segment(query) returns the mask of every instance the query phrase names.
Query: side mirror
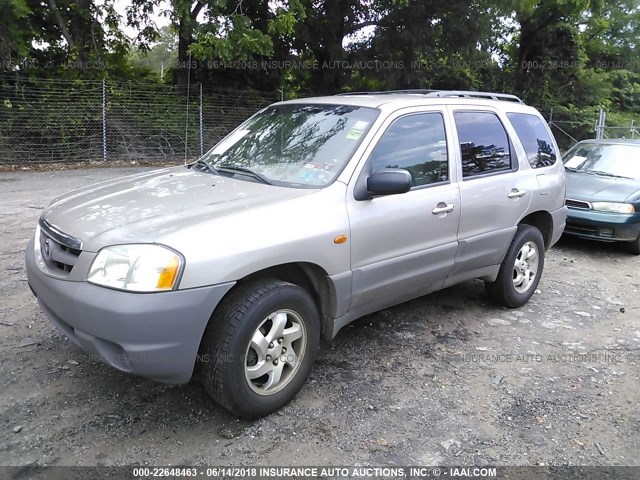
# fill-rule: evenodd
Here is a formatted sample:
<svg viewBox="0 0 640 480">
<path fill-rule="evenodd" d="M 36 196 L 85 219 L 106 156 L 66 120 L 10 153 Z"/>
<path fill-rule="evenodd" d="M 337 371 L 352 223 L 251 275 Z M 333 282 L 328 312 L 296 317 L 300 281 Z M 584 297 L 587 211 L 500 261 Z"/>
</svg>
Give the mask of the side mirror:
<svg viewBox="0 0 640 480">
<path fill-rule="evenodd" d="M 377 171 L 367 178 L 367 190 L 370 195 L 376 196 L 400 194 L 408 192 L 412 188 L 413 184 L 411 175 L 407 170 L 401 169 L 394 169 L 388 168 Z"/>
</svg>

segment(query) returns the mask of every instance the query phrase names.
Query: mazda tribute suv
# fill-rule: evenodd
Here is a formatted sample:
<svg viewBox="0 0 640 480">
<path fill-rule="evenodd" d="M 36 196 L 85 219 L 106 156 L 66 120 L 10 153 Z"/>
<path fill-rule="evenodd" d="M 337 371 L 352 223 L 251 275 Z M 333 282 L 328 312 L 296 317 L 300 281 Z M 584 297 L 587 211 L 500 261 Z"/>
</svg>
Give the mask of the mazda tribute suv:
<svg viewBox="0 0 640 480">
<path fill-rule="evenodd" d="M 194 163 L 147 172 L 82 188 L 58 197 L 43 212 L 25 254 L 29 284 L 50 321 L 81 348 L 121 371 L 173 384 L 186 383 L 196 374 L 214 399 L 239 417 L 261 417 L 282 407 L 301 389 L 312 368 L 321 337 L 332 339 L 345 325 L 360 317 L 464 281 L 482 279 L 491 300 L 514 309 L 528 301 L 541 279 L 546 252 L 559 238 L 565 226 L 565 174 L 556 142 L 540 113 L 509 94 L 426 90 L 351 94 L 278 102 L 256 113 Z"/>
</svg>

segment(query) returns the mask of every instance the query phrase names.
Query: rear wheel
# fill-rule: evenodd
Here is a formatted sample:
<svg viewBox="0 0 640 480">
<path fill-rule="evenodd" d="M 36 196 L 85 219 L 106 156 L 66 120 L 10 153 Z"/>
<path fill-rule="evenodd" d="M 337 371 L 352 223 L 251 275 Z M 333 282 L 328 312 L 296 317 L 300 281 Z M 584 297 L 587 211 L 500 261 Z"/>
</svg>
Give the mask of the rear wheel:
<svg viewBox="0 0 640 480">
<path fill-rule="evenodd" d="M 497 279 L 493 282 L 486 282 L 486 288 L 490 298 L 497 303 L 511 308 L 515 308 L 523 305 L 530 299 L 538 285 L 543 271 L 545 253 L 543 236 L 537 228 L 527 225 L 520 225 L 516 233 L 501 265 Z"/>
<path fill-rule="evenodd" d="M 202 380 L 207 391 L 216 401 L 236 415 L 248 418 L 258 418 L 277 410 L 290 401 L 304 384 L 312 368 L 319 344 L 320 332 L 319 314 L 312 298 L 302 287 L 278 280 L 263 280 L 242 285 L 220 304 L 212 318 L 204 336 L 201 348 L 204 360 L 202 367 Z"/>
</svg>

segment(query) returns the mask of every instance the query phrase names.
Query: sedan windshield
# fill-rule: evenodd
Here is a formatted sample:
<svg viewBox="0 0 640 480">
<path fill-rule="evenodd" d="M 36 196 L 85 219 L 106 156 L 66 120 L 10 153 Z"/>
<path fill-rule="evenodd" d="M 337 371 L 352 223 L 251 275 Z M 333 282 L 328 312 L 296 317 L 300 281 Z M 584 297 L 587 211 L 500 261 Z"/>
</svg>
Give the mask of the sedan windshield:
<svg viewBox="0 0 640 480">
<path fill-rule="evenodd" d="M 274 185 L 308 188 L 319 188 L 330 184 L 341 172 L 379 114 L 377 109 L 345 105 L 307 104 L 284 104 L 269 107 L 252 117 L 203 156 L 198 163 L 205 162 L 211 166 L 210 171 L 223 175 L 250 181 L 257 181 Z"/>
<path fill-rule="evenodd" d="M 575 146 L 565 154 L 563 161 L 564 165 L 567 170 L 580 172 L 589 174 L 613 177 L 640 179 L 640 144 L 614 144 L 584 143 Z"/>
</svg>

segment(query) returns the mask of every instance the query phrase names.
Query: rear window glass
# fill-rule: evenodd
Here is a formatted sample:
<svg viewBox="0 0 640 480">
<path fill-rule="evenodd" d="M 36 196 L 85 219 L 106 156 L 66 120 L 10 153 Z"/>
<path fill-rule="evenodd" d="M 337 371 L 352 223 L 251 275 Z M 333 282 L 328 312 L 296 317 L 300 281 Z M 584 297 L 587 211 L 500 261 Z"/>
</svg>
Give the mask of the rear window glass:
<svg viewBox="0 0 640 480">
<path fill-rule="evenodd" d="M 454 113 L 460 144 L 462 160 L 462 169 L 463 177 L 468 178 L 503 171 L 508 171 L 512 169 L 510 149 L 510 143 L 506 132 L 498 117 L 493 112 L 460 112 Z"/>
<path fill-rule="evenodd" d="M 550 166 L 556 163 L 557 157 L 549 131 L 542 120 L 535 115 L 518 113 L 508 113 L 507 115 L 513 126 L 525 150 L 529 162 L 532 168 L 538 168 Z"/>
</svg>

